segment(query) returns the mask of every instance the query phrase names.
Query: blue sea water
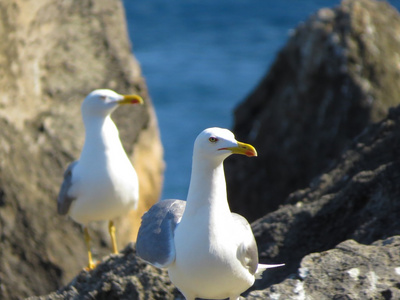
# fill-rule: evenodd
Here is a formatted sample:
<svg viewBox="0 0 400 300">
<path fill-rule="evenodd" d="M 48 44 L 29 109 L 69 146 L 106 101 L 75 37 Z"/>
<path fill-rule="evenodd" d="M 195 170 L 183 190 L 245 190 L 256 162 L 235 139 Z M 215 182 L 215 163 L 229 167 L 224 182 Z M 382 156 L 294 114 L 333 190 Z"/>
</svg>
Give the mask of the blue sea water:
<svg viewBox="0 0 400 300">
<path fill-rule="evenodd" d="M 234 109 L 255 87 L 268 70 L 277 53 L 284 45 L 290 36 L 290 32 L 320 8 L 338 6 L 340 0 L 282 0 L 278 1 L 260 0 L 124 0 L 129 32 L 134 54 L 141 66 L 158 118 L 164 150 L 164 158 L 166 162 L 166 170 L 162 197 L 185 199 L 190 179 L 191 159 L 193 143 L 199 132 L 206 128 L 215 126 L 228 128 L 232 127 Z M 388 1 L 399 10 L 400 0 Z"/>
</svg>

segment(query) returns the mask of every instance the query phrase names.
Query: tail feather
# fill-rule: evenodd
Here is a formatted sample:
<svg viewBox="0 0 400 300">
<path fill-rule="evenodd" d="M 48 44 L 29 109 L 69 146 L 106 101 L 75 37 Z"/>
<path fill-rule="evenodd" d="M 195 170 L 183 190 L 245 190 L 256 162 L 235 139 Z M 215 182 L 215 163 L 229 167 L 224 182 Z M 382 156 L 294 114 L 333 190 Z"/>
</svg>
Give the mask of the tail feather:
<svg viewBox="0 0 400 300">
<path fill-rule="evenodd" d="M 255 276 L 256 279 L 261 279 L 262 277 L 263 272 L 267 269 L 272 268 L 280 267 L 286 265 L 284 264 L 258 264 L 257 270 Z"/>
</svg>

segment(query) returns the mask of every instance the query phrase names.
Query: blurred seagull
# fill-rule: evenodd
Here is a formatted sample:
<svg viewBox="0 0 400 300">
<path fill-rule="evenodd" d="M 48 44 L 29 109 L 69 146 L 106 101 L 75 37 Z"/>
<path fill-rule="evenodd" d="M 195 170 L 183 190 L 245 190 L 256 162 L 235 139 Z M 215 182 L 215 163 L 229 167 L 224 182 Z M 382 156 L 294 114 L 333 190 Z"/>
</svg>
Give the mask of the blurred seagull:
<svg viewBox="0 0 400 300">
<path fill-rule="evenodd" d="M 240 294 L 252 286 L 255 280 L 265 269 L 282 266 L 283 264 L 270 265 L 258 264 L 258 252 L 256 242 L 250 226 L 246 219 L 239 215 L 231 212 L 227 200 L 225 176 L 223 166 L 223 160 L 232 154 L 242 154 L 250 157 L 258 155 L 253 146 L 236 141 L 232 132 L 226 129 L 218 128 L 209 128 L 200 133 L 195 142 L 194 146 L 191 178 L 187 201 L 177 200 L 166 200 L 158 202 L 142 217 L 142 223 L 138 235 L 136 246 L 138 256 L 156 267 L 167 268 L 171 280 L 179 289 L 187 300 L 193 300 L 197 298 L 239 300 Z"/>
<path fill-rule="evenodd" d="M 82 116 L 85 128 L 85 141 L 79 160 L 72 162 L 64 173 L 64 179 L 58 197 L 57 203 L 58 213 L 62 215 L 68 215 L 83 226 L 85 241 L 88 253 L 88 269 L 94 269 L 90 245 L 91 240 L 88 230 L 88 223 L 92 221 L 108 220 L 113 253 L 118 253 L 113 220 L 118 217 L 137 207 L 139 195 L 139 187 L 137 174 L 124 150 L 120 140 L 118 130 L 110 115 L 120 104 L 143 104 L 142 98 L 137 95 L 121 95 L 111 90 L 101 89 L 92 91 L 84 100 L 81 107 Z"/>
</svg>

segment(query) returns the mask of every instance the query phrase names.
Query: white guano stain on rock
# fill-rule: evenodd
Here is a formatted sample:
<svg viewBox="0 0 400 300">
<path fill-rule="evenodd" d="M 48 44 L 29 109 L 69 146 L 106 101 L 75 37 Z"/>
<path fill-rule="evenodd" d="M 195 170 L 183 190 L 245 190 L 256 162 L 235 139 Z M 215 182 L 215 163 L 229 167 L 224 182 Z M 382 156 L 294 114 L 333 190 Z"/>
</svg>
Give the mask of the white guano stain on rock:
<svg viewBox="0 0 400 300">
<path fill-rule="evenodd" d="M 361 271 L 357 268 L 354 268 L 347 270 L 347 272 L 353 280 L 358 280 L 359 278 L 358 279 L 360 272 Z"/>
</svg>

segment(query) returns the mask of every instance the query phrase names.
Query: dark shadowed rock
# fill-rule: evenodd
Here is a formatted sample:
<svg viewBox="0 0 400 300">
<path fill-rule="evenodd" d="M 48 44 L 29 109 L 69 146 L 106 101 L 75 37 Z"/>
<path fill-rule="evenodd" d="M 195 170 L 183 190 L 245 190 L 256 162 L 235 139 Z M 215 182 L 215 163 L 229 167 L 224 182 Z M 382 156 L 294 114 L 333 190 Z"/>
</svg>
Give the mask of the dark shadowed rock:
<svg viewBox="0 0 400 300">
<path fill-rule="evenodd" d="M 400 18 L 398 12 L 385 2 L 365 0 L 345 0 L 339 7 L 332 9 L 322 9 L 298 26 L 291 36 L 287 44 L 279 53 L 269 72 L 254 91 L 235 111 L 234 131 L 238 139 L 251 143 L 258 150 L 259 158 L 248 161 L 234 156 L 226 162 L 229 200 L 232 210 L 244 215 L 252 221 L 277 208 L 291 192 L 304 187 L 316 176 L 320 174 L 335 162 L 354 137 L 361 133 L 367 124 L 381 120 L 386 114 L 388 108 L 400 102 L 400 67 L 399 60 L 400 38 Z"/>
<path fill-rule="evenodd" d="M 400 256 L 398 255 L 400 246 L 400 236 L 394 236 L 382 241 L 378 241 L 370 245 L 363 245 L 352 240 L 348 240 L 325 252 L 310 254 L 303 258 L 297 274 L 280 283 L 264 289 L 250 292 L 244 299 L 283 299 L 287 300 L 310 299 L 316 300 L 341 299 L 400 299 Z M 91 272 L 83 271 L 65 287 L 48 295 L 28 298 L 30 300 L 92 299 L 148 299 L 161 300 L 184 299 L 180 293 L 171 283 L 165 270 L 160 270 L 145 264 L 137 258 L 132 243 L 121 254 L 108 257 Z"/>
<path fill-rule="evenodd" d="M 287 201 L 294 204 L 284 206 L 253 223 L 253 228 L 259 247 L 259 253 L 262 261 L 267 259 L 277 262 L 285 262 L 287 266 L 275 271 L 274 277 L 267 277 L 258 283 L 262 287 L 278 282 L 296 272 L 302 258 L 309 253 L 325 251 L 346 240 L 353 239 L 360 243 L 367 244 L 396 235 L 400 235 L 400 185 L 400 107 L 390 110 L 388 118 L 367 128 L 353 143 L 351 147 L 344 153 L 337 165 L 328 172 L 315 179 L 309 188 L 292 193 Z"/>
<path fill-rule="evenodd" d="M 144 97 L 146 105 L 139 107 L 124 106 L 118 109 L 113 117 L 119 127 L 124 146 L 134 163 L 140 179 L 141 199 L 138 215 L 142 214 L 158 198 L 161 187 L 163 165 L 162 150 L 155 116 L 139 66 L 132 56 L 126 30 L 123 8 L 120 1 L 102 1 L 6 0 L 0 2 L 0 137 L 0 299 L 16 299 L 26 296 L 48 293 L 67 283 L 87 263 L 86 252 L 80 228 L 56 213 L 56 200 L 64 169 L 72 161 L 78 158 L 83 143 L 84 133 L 80 113 L 80 105 L 84 97 L 92 90 L 98 88 L 111 88 L 120 93 L 138 93 Z M 119 220 L 117 229 L 121 248 L 136 237 L 135 226 L 139 225 L 139 218 L 134 214 Z M 99 224 L 93 249 L 96 258 L 100 258 L 105 253 L 109 253 L 109 236 L 103 233 Z"/>
<path fill-rule="evenodd" d="M 172 284 L 169 280 L 166 270 L 161 270 L 148 265 L 139 259 L 137 259 L 133 244 L 129 244 L 121 254 L 106 257 L 103 262 L 99 264 L 95 270 L 89 272 L 83 271 L 67 285 L 61 289 L 48 295 L 39 297 L 30 297 L 29 300 L 42 300 L 79 299 L 103 299 L 107 300 L 114 299 L 126 300 L 139 299 L 166 300 L 183 299 L 180 293 Z"/>
</svg>

